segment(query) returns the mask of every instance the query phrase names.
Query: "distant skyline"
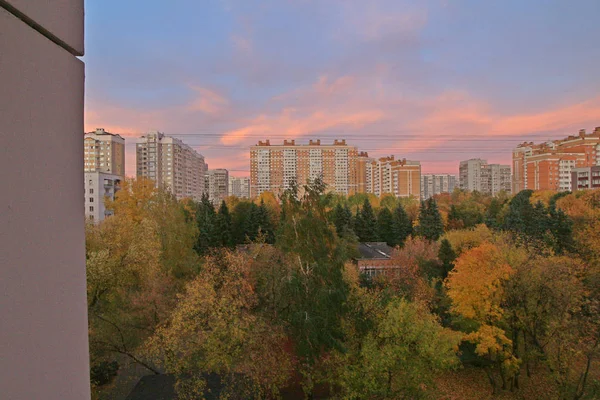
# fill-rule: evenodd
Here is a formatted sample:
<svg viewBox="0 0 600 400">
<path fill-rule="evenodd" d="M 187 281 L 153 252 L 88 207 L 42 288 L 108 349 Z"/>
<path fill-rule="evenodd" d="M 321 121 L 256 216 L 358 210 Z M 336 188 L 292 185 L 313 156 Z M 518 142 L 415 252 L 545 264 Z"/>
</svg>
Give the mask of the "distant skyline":
<svg viewBox="0 0 600 400">
<path fill-rule="evenodd" d="M 101 2 L 86 1 L 86 132 L 101 126 L 127 139 L 127 174 L 135 174 L 134 138 L 154 128 L 183 140 L 205 156 L 210 168 L 229 168 L 234 176 L 248 175 L 250 145 L 267 138 L 279 144 L 285 137 L 301 140 L 343 138 L 375 157 L 389 155 L 422 161 L 423 173 L 458 173 L 458 161 L 480 157 L 492 163 L 510 164 L 511 150 L 521 138 L 539 141 L 561 137 L 600 125 L 600 81 L 597 74 L 600 57 L 596 44 L 600 34 L 600 2 L 596 0 L 561 1 L 543 0 L 493 2 L 438 0 L 407 1 L 291 0 L 225 0 L 127 1 L 105 0 Z"/>
</svg>

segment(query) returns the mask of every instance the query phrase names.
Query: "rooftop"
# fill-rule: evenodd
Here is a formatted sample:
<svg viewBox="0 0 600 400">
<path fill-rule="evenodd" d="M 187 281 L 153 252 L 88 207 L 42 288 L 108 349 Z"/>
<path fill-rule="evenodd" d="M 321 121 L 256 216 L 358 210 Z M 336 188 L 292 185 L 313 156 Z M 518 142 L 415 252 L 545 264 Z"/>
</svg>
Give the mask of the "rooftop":
<svg viewBox="0 0 600 400">
<path fill-rule="evenodd" d="M 393 247 L 389 246 L 384 242 L 360 242 L 357 250 L 361 253 L 361 259 L 390 259 L 393 251 Z"/>
</svg>

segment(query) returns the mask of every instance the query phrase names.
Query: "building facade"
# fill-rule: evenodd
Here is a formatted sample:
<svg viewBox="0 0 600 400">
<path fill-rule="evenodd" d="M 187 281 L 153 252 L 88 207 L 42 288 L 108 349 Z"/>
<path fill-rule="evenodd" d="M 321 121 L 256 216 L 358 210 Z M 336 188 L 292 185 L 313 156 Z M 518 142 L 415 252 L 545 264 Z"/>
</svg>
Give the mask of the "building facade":
<svg viewBox="0 0 600 400">
<path fill-rule="evenodd" d="M 250 198 L 250 178 L 246 177 L 235 177 L 229 176 L 229 196 L 233 196 L 237 197 L 241 199 L 246 199 Z"/>
<path fill-rule="evenodd" d="M 509 165 L 493 164 L 488 164 L 487 160 L 479 159 L 472 159 L 461 161 L 459 167 L 459 186 L 462 190 L 471 191 L 476 191 L 493 196 L 502 191 L 510 193 L 512 189 L 511 176 L 511 170 Z"/>
<path fill-rule="evenodd" d="M 386 194 L 392 194 L 397 197 L 408 197 L 413 196 L 420 199 L 421 191 L 421 166 L 419 161 L 409 161 L 405 159 L 397 160 L 393 156 L 389 156 L 370 161 L 365 163 L 365 190 L 366 193 L 372 193 L 378 196 Z"/>
<path fill-rule="evenodd" d="M 199 201 L 205 189 L 205 176 L 207 168 L 204 157 L 179 139 L 167 136 L 157 131 L 152 131 L 139 139 L 136 148 L 136 171 L 137 177 L 144 177 L 154 180 L 157 187 L 162 187 L 174 194 L 178 199 L 189 198 Z"/>
<path fill-rule="evenodd" d="M 456 176 L 447 174 L 426 174 L 421 176 L 421 199 L 425 200 L 434 196 L 435 195 L 443 193 L 452 193 L 456 185 Z"/>
<path fill-rule="evenodd" d="M 106 216 L 113 215 L 106 209 L 105 204 L 106 199 L 114 200 L 116 193 L 120 190 L 120 186 L 123 176 L 96 171 L 97 172 L 84 172 L 84 180 L 85 198 L 84 202 L 86 219 L 92 222 L 101 222 Z"/>
<path fill-rule="evenodd" d="M 105 207 L 105 198 L 113 200 L 125 175 L 125 140 L 120 136 L 106 131 L 99 127 L 95 131 L 84 134 L 84 205 L 86 220 L 98 223 L 110 214 Z"/>
<path fill-rule="evenodd" d="M 229 196 L 229 172 L 225 169 L 212 169 L 207 171 L 205 175 L 205 189 L 210 201 L 215 205 L 219 205 L 225 198 Z"/>
<path fill-rule="evenodd" d="M 596 189 L 600 189 L 600 166 L 599 165 L 595 166 L 579 168 L 576 168 L 571 171 L 572 176 L 571 179 L 572 184 L 571 189 L 573 191 L 579 190 Z"/>
<path fill-rule="evenodd" d="M 86 287 L 86 263 L 82 181 L 83 177 L 84 87 L 84 2 L 80 0 L 62 0 L 58 2 L 9 0 L 0 2 L 0 145 L 2 153 L 0 160 L 2 188 L 0 195 L 0 289 L 2 296 L 0 312 L 0 399 L 86 400 L 90 400 L 90 376 Z"/>
<path fill-rule="evenodd" d="M 117 175 L 123 177 L 125 176 L 125 140 L 119 135 L 108 132 L 101 128 L 99 128 L 95 131 L 84 134 L 84 172 L 100 172 Z"/>
<path fill-rule="evenodd" d="M 580 130 L 578 135 L 569 136 L 563 139 L 536 144 L 532 142 L 525 142 L 517 146 L 512 152 L 513 164 L 513 191 L 516 192 L 527 189 L 536 190 L 546 190 L 567 191 L 572 189 L 572 173 L 574 169 L 600 165 L 600 127 L 596 127 L 593 133 L 588 134 L 585 130 Z"/>
<path fill-rule="evenodd" d="M 285 140 L 283 145 L 272 145 L 268 139 L 264 142 L 260 141 L 250 149 L 250 194 L 253 199 L 262 193 L 268 191 L 278 195 L 296 183 L 301 186 L 317 178 L 322 178 L 329 190 L 342 194 L 350 195 L 357 192 L 357 160 L 358 152 L 356 147 L 347 145 L 345 140 L 336 140 L 331 144 L 321 144 L 321 140 L 310 140 L 309 144 L 300 145 L 295 143 L 295 140 Z"/>
</svg>

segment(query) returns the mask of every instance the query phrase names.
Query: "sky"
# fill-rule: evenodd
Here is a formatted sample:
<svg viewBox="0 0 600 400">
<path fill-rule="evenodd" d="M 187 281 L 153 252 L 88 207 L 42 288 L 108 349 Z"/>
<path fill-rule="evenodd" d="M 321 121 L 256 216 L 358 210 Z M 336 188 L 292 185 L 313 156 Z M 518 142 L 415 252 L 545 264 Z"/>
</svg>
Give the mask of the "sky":
<svg viewBox="0 0 600 400">
<path fill-rule="evenodd" d="M 233 176 L 248 176 L 249 146 L 264 138 L 280 144 L 285 137 L 305 144 L 310 139 L 342 139 L 375 157 L 390 156 L 421 161 L 423 173 L 457 173 L 459 160 L 482 157 L 492 163 L 510 163 L 511 149 L 524 140 L 546 141 L 600 126 L 600 23 L 600 0 L 515 0 L 493 1 L 469 0 L 144 0 L 86 0 L 86 96 L 85 131 L 101 127 L 126 138 L 127 174 L 135 174 L 135 138 L 155 129 L 183 140 L 204 155 L 210 168 L 228 168 Z"/>
</svg>

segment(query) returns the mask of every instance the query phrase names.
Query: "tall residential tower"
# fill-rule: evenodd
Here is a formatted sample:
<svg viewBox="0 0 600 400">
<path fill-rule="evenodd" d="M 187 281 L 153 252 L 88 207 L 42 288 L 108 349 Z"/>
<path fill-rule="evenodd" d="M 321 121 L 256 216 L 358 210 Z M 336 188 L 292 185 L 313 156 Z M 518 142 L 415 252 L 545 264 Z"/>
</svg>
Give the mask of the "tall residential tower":
<svg viewBox="0 0 600 400">
<path fill-rule="evenodd" d="M 179 199 L 184 198 L 192 198 L 199 201 L 204 193 L 206 166 L 203 156 L 179 139 L 167 136 L 157 131 L 151 131 L 139 139 L 136 148 L 136 166 L 137 176 L 150 178 L 156 182 L 157 187 L 164 187 L 172 193 Z"/>
</svg>

